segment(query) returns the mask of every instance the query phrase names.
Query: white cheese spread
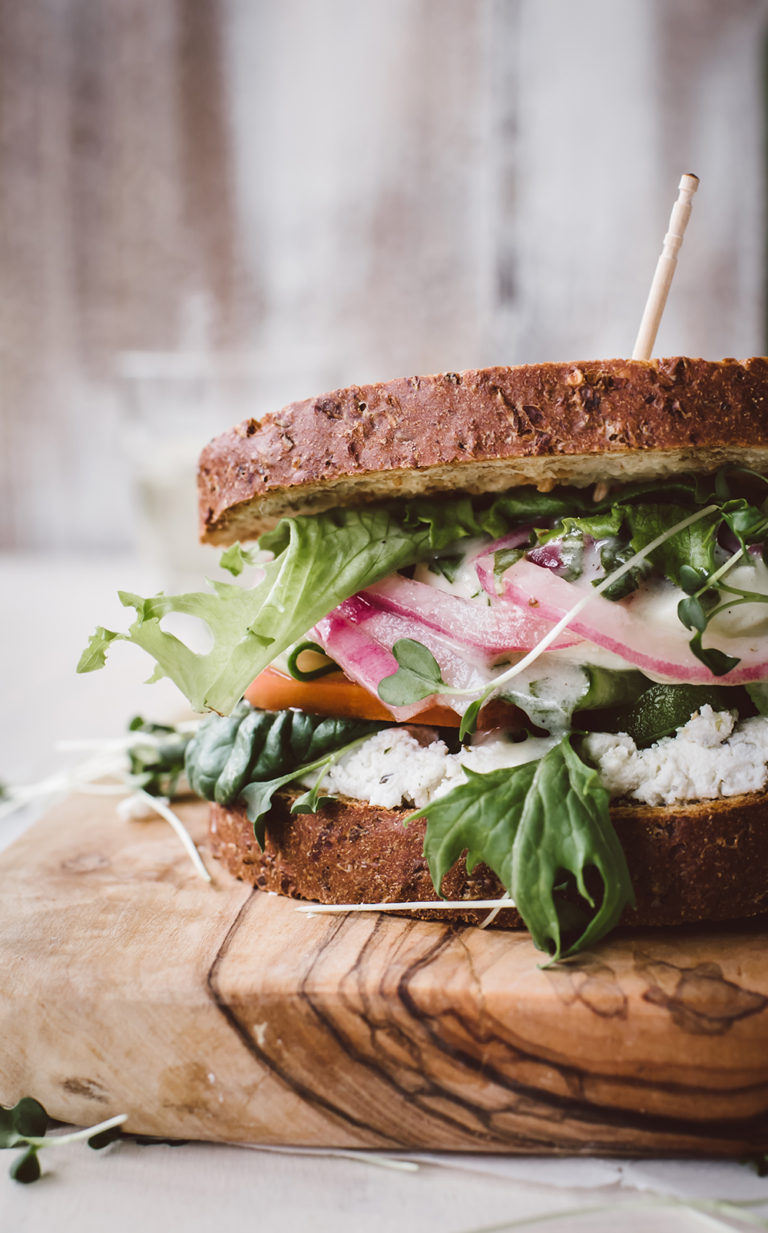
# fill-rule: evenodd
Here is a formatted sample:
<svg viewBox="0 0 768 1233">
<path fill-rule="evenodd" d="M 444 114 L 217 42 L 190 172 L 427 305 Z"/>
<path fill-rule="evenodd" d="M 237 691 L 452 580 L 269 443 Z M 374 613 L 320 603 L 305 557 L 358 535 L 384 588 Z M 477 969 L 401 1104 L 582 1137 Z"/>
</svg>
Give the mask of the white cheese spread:
<svg viewBox="0 0 768 1233">
<path fill-rule="evenodd" d="M 763 791 L 768 783 L 768 718 L 755 717 L 736 724 L 732 712 L 715 712 L 707 704 L 676 732 L 676 736 L 663 738 L 647 749 L 639 749 L 627 734 L 594 733 L 585 738 L 587 751 L 612 798 L 625 797 L 653 806 Z M 482 736 L 457 753 L 450 753 L 442 739 L 423 746 L 407 728 L 390 728 L 376 734 L 341 758 L 323 778 L 324 790 L 390 809 L 411 806 L 420 809 L 465 781 L 464 767 L 482 774 L 542 758 L 557 742 L 557 737 L 529 737 L 516 743 L 497 733 Z"/>
<path fill-rule="evenodd" d="M 586 738 L 586 749 L 596 765 L 601 780 L 613 798 L 625 796 L 650 806 L 667 805 L 694 800 L 726 797 L 764 790 L 768 781 L 768 717 L 753 717 L 736 724 L 731 711 L 716 712 L 706 704 L 672 737 L 665 737 L 646 749 L 638 749 L 631 737 L 625 734 L 593 733 Z"/>
<path fill-rule="evenodd" d="M 392 809 L 407 805 L 421 808 L 467 779 L 463 767 L 482 773 L 539 759 L 556 743 L 556 738 L 528 738 L 517 743 L 493 734 L 452 755 L 441 739 L 424 746 L 406 729 L 391 728 L 379 732 L 347 754 L 333 766 L 323 780 L 323 788 L 330 792 L 366 801 L 375 806 Z"/>
</svg>

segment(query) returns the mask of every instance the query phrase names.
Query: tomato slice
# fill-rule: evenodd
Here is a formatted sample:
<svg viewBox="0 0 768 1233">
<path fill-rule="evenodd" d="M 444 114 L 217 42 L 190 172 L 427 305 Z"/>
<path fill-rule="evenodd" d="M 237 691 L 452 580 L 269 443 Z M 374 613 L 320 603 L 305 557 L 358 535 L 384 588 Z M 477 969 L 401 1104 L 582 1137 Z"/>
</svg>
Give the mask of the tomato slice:
<svg viewBox="0 0 768 1233">
<path fill-rule="evenodd" d="M 245 697 L 255 707 L 270 710 L 277 710 L 295 707 L 314 714 L 345 717 L 353 717 L 376 720 L 393 721 L 393 716 L 375 696 L 340 672 L 335 672 L 310 682 L 301 682 L 271 666 L 264 670 L 246 690 Z M 460 726 L 460 717 L 447 707 L 437 706 L 426 709 L 413 718 L 415 722 L 439 726 Z"/>
<path fill-rule="evenodd" d="M 301 682 L 270 666 L 256 678 L 245 692 L 245 698 L 255 707 L 267 710 L 279 710 L 293 707 L 320 715 L 393 721 L 393 716 L 374 695 L 341 672 L 334 672 L 310 682 Z M 512 729 L 520 727 L 521 714 L 517 709 L 501 701 L 493 700 L 480 712 L 479 731 L 497 726 Z M 448 707 L 438 705 L 426 709 L 412 718 L 412 723 L 446 727 L 460 727 L 460 716 Z"/>
</svg>

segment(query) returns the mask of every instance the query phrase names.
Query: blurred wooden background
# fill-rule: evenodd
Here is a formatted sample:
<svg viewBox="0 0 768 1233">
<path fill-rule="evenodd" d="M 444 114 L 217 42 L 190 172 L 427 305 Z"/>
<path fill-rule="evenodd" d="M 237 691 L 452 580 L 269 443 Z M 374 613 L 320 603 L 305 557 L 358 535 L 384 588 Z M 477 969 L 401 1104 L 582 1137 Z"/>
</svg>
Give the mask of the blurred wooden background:
<svg viewBox="0 0 768 1233">
<path fill-rule="evenodd" d="M 127 546 L 133 535 L 132 467 L 125 422 L 146 358 L 119 358 L 124 352 L 172 352 L 162 371 L 202 372 L 215 394 L 184 410 L 184 381 L 165 377 L 143 408 L 159 434 L 180 420 L 199 442 L 234 419 L 351 381 L 495 363 L 629 353 L 680 173 L 693 169 L 703 180 L 658 345 L 666 353 L 743 356 L 764 350 L 765 175 L 762 73 L 767 0 L 129 0 L 0 0 L 0 266 L 3 294 L 0 412 L 0 546 L 85 550 Z M 219 363 L 244 371 L 236 396 L 216 377 Z"/>
</svg>

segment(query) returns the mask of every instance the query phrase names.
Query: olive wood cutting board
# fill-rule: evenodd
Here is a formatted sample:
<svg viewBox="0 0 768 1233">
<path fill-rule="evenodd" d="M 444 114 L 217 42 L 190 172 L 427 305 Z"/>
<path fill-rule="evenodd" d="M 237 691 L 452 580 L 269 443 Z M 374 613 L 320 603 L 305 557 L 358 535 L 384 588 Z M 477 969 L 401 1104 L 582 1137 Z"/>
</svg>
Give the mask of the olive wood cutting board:
<svg viewBox="0 0 768 1233">
<path fill-rule="evenodd" d="M 57 807 L 0 856 L 0 1103 L 35 1095 L 55 1118 L 87 1125 L 125 1111 L 128 1130 L 148 1135 L 289 1145 L 552 1153 L 740 1155 L 768 1149 L 768 924 L 624 933 L 571 962 L 545 969 L 526 935 L 402 919 L 382 914 L 302 915 L 293 902 L 251 890 L 215 867 L 212 887 L 198 878 L 167 823 L 118 820 L 111 798 L 78 796 Z M 189 802 L 179 810 L 205 852 L 206 806 Z"/>
</svg>

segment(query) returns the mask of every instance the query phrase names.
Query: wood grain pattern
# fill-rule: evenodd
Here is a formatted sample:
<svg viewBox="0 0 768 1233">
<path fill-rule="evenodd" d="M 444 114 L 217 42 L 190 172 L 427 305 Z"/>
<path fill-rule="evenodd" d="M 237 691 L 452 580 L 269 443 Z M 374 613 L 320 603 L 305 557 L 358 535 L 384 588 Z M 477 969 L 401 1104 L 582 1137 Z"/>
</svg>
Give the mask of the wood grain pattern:
<svg viewBox="0 0 768 1233">
<path fill-rule="evenodd" d="M 80 797 L 59 806 L 0 859 L 0 1102 L 33 1093 L 56 1117 L 83 1123 L 125 1110 L 130 1130 L 155 1135 L 296 1145 L 561 1153 L 738 1155 L 768 1148 L 768 925 L 625 933 L 575 961 L 542 971 L 528 937 L 373 916 L 303 917 L 291 902 L 250 890 L 217 869 L 213 888 L 198 880 L 163 822 L 119 822 L 109 800 Z M 190 802 L 182 813 L 199 840 L 205 835 L 205 806 Z"/>
</svg>

